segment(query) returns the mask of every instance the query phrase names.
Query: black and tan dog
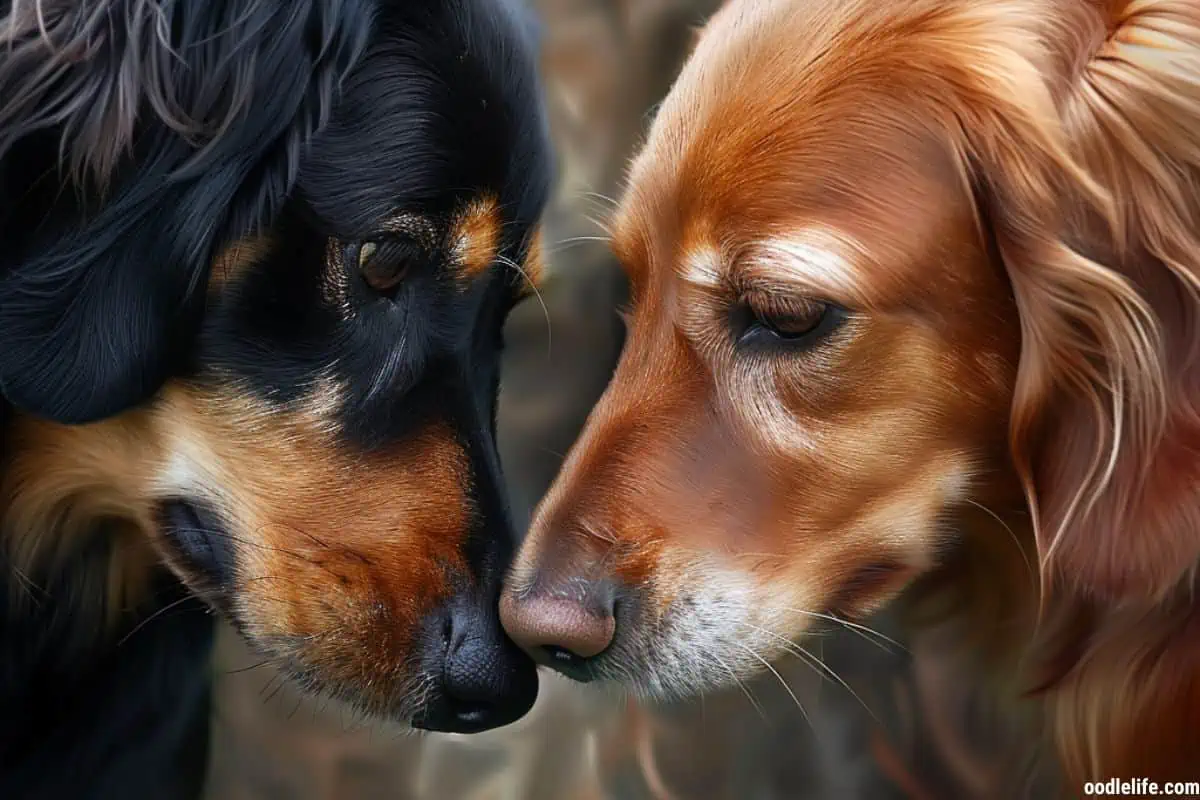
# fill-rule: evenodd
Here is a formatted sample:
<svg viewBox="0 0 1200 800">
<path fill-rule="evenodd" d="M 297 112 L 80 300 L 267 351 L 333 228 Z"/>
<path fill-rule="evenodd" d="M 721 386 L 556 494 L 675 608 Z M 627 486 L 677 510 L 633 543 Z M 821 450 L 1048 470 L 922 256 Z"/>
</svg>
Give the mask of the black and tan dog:
<svg viewBox="0 0 1200 800">
<path fill-rule="evenodd" d="M 551 168 L 528 19 L 508 0 L 91 0 L 7 0 L 0 5 L 0 376 L 4 439 L 0 479 L 0 797 L 180 796 L 204 764 L 210 606 L 226 614 L 255 647 L 307 687 L 430 730 L 470 732 L 507 724 L 524 714 L 537 695 L 533 664 L 502 635 L 494 608 L 513 541 L 493 439 L 503 320 L 538 270 L 537 220 L 548 191 Z"/>
</svg>

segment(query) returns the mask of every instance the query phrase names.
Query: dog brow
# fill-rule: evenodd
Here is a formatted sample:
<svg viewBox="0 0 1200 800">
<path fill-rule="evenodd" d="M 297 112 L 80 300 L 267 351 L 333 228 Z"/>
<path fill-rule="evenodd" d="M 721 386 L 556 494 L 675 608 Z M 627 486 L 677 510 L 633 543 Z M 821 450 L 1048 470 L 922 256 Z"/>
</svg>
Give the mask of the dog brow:
<svg viewBox="0 0 1200 800">
<path fill-rule="evenodd" d="M 832 295 L 832 299 L 858 297 L 861 293 L 861 259 L 866 255 L 862 246 L 842 234 L 824 229 L 810 228 L 788 236 L 774 237 L 759 242 L 748 249 L 746 256 L 739 260 L 739 283 L 762 290 L 814 292 Z"/>
<path fill-rule="evenodd" d="M 722 273 L 723 258 L 719 250 L 715 247 L 706 245 L 693 250 L 680 261 L 680 277 L 685 281 L 699 288 L 707 290 L 715 290 L 725 285 L 725 279 Z"/>
</svg>

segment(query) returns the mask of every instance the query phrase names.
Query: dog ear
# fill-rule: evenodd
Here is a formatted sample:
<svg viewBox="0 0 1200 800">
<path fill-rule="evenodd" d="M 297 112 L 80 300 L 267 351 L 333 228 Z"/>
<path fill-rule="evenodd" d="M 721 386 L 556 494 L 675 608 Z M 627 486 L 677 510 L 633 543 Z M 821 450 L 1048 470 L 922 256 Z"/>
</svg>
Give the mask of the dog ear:
<svg viewBox="0 0 1200 800">
<path fill-rule="evenodd" d="M 0 391 L 18 409 L 66 423 L 90 422 L 137 404 L 151 396 L 186 354 L 201 318 L 210 263 L 222 243 L 269 223 L 291 191 L 306 142 L 327 118 L 342 80 L 363 52 L 373 18 L 368 0 L 280 3 L 272 0 L 139 4 L 107 0 L 45 7 L 39 3 L 13 3 L 0 22 L 0 174 L 0 219 L 7 231 L 0 266 Z"/>
<path fill-rule="evenodd" d="M 961 120 L 968 158 L 976 165 L 988 224 L 1012 285 L 1021 319 L 1022 349 L 1011 421 L 1011 446 L 1034 512 L 1046 589 L 1058 586 L 1102 602 L 1163 596 L 1200 560 L 1200 229 L 1200 207 L 1193 189 L 1200 177 L 1200 102 L 1192 88 L 1200 78 L 1200 12 L 1164 2 L 1143 4 L 1114 3 L 1111 21 L 1093 11 L 1079 26 L 1112 31 L 1090 64 L 1063 89 L 1048 72 L 1051 59 L 1011 57 L 1004 75 L 978 76 L 973 118 Z"/>
<path fill-rule="evenodd" d="M 1200 702 L 1194 585 L 1200 550 L 1200 207 L 1195 188 L 1200 182 L 1200 96 L 1200 6 L 1166 0 L 1107 0 L 1052 19 L 1055 27 L 1039 38 L 1024 31 L 990 51 L 1008 55 L 1003 69 L 985 61 L 973 77 L 978 96 L 962 106 L 963 156 L 972 164 L 984 219 L 1012 285 L 1020 317 L 1022 346 L 1010 426 L 1013 460 L 1026 485 L 1041 557 L 1042 589 L 1040 627 L 1027 652 L 1066 777 L 1075 783 L 1131 774 L 1165 781 L 1193 774 L 1199 737 L 1193 724 Z"/>
</svg>

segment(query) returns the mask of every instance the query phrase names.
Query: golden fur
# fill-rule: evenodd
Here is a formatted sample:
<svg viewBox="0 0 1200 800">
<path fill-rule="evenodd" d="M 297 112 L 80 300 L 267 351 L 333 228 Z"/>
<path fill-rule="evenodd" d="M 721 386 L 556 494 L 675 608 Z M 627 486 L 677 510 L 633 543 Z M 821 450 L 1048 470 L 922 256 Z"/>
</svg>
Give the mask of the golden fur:
<svg viewBox="0 0 1200 800">
<path fill-rule="evenodd" d="M 1200 4 L 1182 0 L 740 0 L 718 12 L 658 114 L 615 219 L 614 244 L 633 286 L 628 339 L 619 369 L 536 517 L 512 576 L 511 598 L 537 585 L 605 574 L 619 579 L 641 610 L 594 666 L 602 676 L 637 674 L 634 687 L 653 694 L 684 694 L 759 669 L 824 614 L 866 614 L 905 590 L 926 609 L 949 613 L 986 644 L 1004 686 L 1000 706 L 1021 720 L 1020 690 L 1037 683 L 1070 792 L 1092 779 L 1194 777 L 1200 744 L 1200 656 L 1192 591 L 1200 550 Z M 809 349 L 768 353 L 743 349 L 730 332 L 731 312 L 784 318 L 818 300 L 846 308 L 845 324 Z M 1035 722 L 1016 741 L 1036 754 L 1041 726 Z"/>
</svg>

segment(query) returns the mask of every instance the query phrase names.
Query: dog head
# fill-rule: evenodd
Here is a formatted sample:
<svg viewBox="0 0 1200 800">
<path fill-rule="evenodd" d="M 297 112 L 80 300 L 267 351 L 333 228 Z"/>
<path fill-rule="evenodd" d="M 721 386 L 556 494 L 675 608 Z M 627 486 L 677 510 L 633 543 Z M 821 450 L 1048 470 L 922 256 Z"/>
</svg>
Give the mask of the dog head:
<svg viewBox="0 0 1200 800">
<path fill-rule="evenodd" d="M 117 520 L 105 603 L 118 608 L 140 580 L 148 541 L 187 584 L 227 613 L 249 640 L 304 684 L 382 714 L 439 730 L 472 731 L 508 723 L 529 709 L 537 692 L 532 662 L 504 637 L 494 608 L 514 540 L 495 445 L 496 397 L 504 318 L 538 273 L 538 221 L 550 184 L 549 154 L 528 24 L 506 1 L 279 3 L 247 1 L 221 4 L 36 4 L 17 4 L 0 26 L 17 41 L 0 74 L 0 86 L 25 104 L 5 105 L 3 163 L 6 245 L 0 282 L 0 330 L 10 343 L 0 360 L 0 381 L 17 414 L 9 426 L 3 526 L 11 557 L 31 574 L 64 568 L 97 519 Z"/>
<path fill-rule="evenodd" d="M 631 280 L 629 333 L 620 366 L 536 516 L 502 600 L 502 617 L 513 639 L 573 676 L 622 679 L 651 695 L 691 694 L 759 670 L 822 621 L 872 612 L 942 562 L 964 537 L 986 540 L 1015 560 L 1032 511 L 1047 582 L 1101 598 L 1147 597 L 1172 586 L 1196 564 L 1197 322 L 1194 199 L 1164 198 L 1150 162 L 1139 163 L 1110 125 L 1113 111 L 1075 98 L 1080 82 L 1106 96 L 1126 78 L 1083 72 L 1112 30 L 1098 6 L 1074 2 L 778 2 L 732 3 L 715 17 L 653 124 L 614 223 L 614 244 Z M 1196 170 L 1191 134 L 1147 126 L 1143 134 L 1182 169 Z M 1164 92 L 1187 120 L 1197 113 L 1184 95 Z M 1153 214 L 1159 249 L 1147 248 L 1144 228 Z"/>
</svg>

